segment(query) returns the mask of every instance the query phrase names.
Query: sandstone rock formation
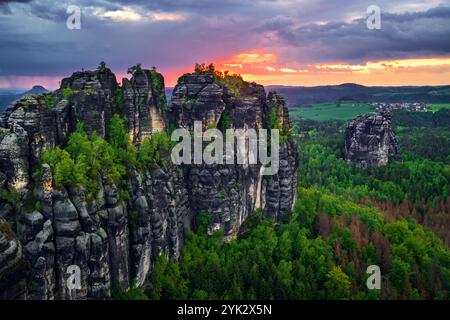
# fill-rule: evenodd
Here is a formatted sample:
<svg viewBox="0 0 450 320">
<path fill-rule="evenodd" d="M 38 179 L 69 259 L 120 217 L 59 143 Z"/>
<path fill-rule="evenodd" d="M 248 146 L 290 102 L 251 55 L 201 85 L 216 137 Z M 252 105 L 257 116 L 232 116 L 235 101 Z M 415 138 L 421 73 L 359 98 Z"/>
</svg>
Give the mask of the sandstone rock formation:
<svg viewBox="0 0 450 320">
<path fill-rule="evenodd" d="M 28 265 L 23 256 L 22 245 L 15 235 L 7 221 L 0 217 L 0 300 L 9 299 L 23 299 L 27 298 L 27 276 L 29 272 Z"/>
<path fill-rule="evenodd" d="M 181 77 L 174 91 L 172 102 L 168 106 L 164 94 L 164 78 L 154 70 L 135 69 L 130 80 L 124 79 L 120 88 L 112 71 L 102 66 L 95 71 L 76 72 L 70 77 L 62 80 L 61 88 L 51 93 L 23 98 L 9 107 L 0 120 L 0 289 L 3 299 L 108 299 L 114 287 L 129 288 L 133 283 L 144 287 L 152 268 L 152 264 L 160 254 L 175 259 L 179 257 L 185 233 L 193 227 L 196 215 L 201 212 L 210 213 L 212 220 L 209 230 L 222 229 L 229 239 L 236 235 L 242 222 L 258 208 L 263 209 L 266 216 L 276 221 L 281 220 L 292 208 L 296 191 L 297 152 L 295 143 L 289 138 L 280 145 L 280 169 L 277 175 L 265 178 L 261 174 L 261 165 L 190 165 L 176 166 L 169 161 L 156 164 L 148 169 L 130 167 L 126 180 L 120 187 L 102 176 L 98 177 L 98 191 L 90 198 L 82 185 L 56 189 L 53 185 L 52 169 L 46 164 L 40 163 L 40 157 L 45 150 L 66 144 L 69 135 L 80 121 L 87 132 L 108 139 L 108 124 L 115 112 L 127 117 L 130 140 L 138 144 L 154 132 L 172 126 L 191 129 L 194 121 L 202 121 L 205 127 L 223 122 L 226 115 L 232 128 L 260 128 L 267 122 L 270 112 L 274 109 L 280 120 L 281 127 L 286 133 L 291 129 L 285 101 L 275 93 L 266 94 L 263 87 L 255 84 L 246 84 L 239 95 L 231 93 L 225 85 L 216 83 L 213 76 L 208 74 L 187 74 Z M 71 265 L 79 266 L 81 273 L 81 288 L 72 289 L 67 286 L 68 270 Z M 39 177 L 31 175 L 36 165 L 42 169 Z M 119 194 L 123 187 L 129 196 L 125 201 Z"/>
<path fill-rule="evenodd" d="M 296 180 L 297 158 L 296 145 L 290 140 L 281 145 L 280 156 L 280 169 L 278 174 L 273 176 L 267 176 L 265 180 L 261 174 L 261 166 L 252 164 L 240 166 L 220 165 L 196 165 L 187 167 L 187 179 L 191 205 L 194 212 L 207 212 L 212 214 L 212 222 L 211 229 L 223 229 L 226 236 L 232 236 L 236 234 L 240 225 L 246 218 L 250 214 L 259 208 L 265 208 L 265 215 L 276 221 L 284 214 L 291 210 L 296 192 Z M 192 130 L 194 121 L 202 121 L 204 129 L 212 125 L 220 125 L 226 116 L 231 120 L 231 129 L 262 128 L 267 121 L 272 107 L 275 108 L 284 128 L 290 129 L 287 108 L 283 99 L 275 93 L 270 93 L 267 97 L 263 87 L 254 83 L 249 84 L 241 90 L 241 94 L 237 96 L 233 95 L 227 88 L 214 82 L 214 77 L 209 74 L 187 74 L 180 78 L 174 90 L 170 112 L 171 120 L 178 127 L 184 127 Z"/>
<path fill-rule="evenodd" d="M 140 142 L 146 137 L 150 136 L 152 132 L 165 129 L 165 122 L 163 118 L 163 113 L 166 103 L 166 99 L 164 91 L 164 78 L 154 70 L 143 70 L 140 72 L 134 72 L 131 80 L 125 79 L 122 80 L 123 88 L 123 93 L 127 118 L 129 119 L 128 124 L 128 128 L 132 136 L 133 142 Z"/>
<path fill-rule="evenodd" d="M 386 165 L 391 157 L 398 157 L 399 153 L 399 149 L 397 141 L 391 125 L 391 118 L 389 114 L 385 113 L 372 113 L 368 115 L 362 115 L 355 118 L 348 126 L 345 133 L 345 159 L 350 162 L 361 164 L 362 166 L 375 165 Z"/>
</svg>

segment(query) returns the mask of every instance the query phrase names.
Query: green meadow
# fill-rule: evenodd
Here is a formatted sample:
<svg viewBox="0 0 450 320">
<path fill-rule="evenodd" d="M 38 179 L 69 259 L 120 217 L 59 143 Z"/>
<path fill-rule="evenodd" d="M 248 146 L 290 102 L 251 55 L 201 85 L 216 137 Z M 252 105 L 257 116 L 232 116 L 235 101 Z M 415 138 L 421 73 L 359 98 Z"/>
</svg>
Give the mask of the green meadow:
<svg viewBox="0 0 450 320">
<path fill-rule="evenodd" d="M 431 107 L 431 111 L 434 113 L 442 109 L 445 109 L 450 108 L 450 104 L 432 104 Z"/>
<path fill-rule="evenodd" d="M 316 104 L 310 106 L 298 108 L 292 111 L 291 110 L 291 115 L 296 118 L 320 121 L 333 120 L 349 120 L 355 117 L 360 114 L 366 114 L 375 111 L 375 108 L 365 103 L 350 101 L 343 101 L 340 106 L 337 106 L 335 102 L 330 102 L 326 103 Z"/>
</svg>

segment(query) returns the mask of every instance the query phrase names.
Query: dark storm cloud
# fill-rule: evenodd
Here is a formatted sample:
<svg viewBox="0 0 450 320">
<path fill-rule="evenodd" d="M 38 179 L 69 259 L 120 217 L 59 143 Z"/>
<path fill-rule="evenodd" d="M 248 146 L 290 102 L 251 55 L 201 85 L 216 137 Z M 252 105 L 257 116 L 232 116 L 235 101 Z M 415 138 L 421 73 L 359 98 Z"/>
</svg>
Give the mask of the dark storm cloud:
<svg viewBox="0 0 450 320">
<path fill-rule="evenodd" d="M 370 59 L 403 58 L 418 56 L 427 56 L 446 55 L 450 54 L 450 18 L 450 7 L 439 7 L 422 12 L 399 14 L 381 13 L 382 30 L 369 30 L 366 25 L 366 19 L 357 19 L 349 23 L 343 22 L 331 22 L 323 25 L 313 24 L 297 27 L 288 23 L 278 24 L 269 21 L 261 25 L 259 29 L 263 32 L 276 32 L 277 38 L 281 43 L 289 48 L 291 55 L 284 58 L 292 59 L 309 56 L 316 62 L 329 60 L 356 61 L 364 62 Z M 296 49 L 299 53 L 296 57 Z"/>
<path fill-rule="evenodd" d="M 11 3 L 28 3 L 32 1 L 33 0 L 0 0 L 0 5 L 5 5 Z"/>
<path fill-rule="evenodd" d="M 7 5 L 10 3 L 14 3 L 12 2 L 19 3 L 27 3 L 33 0 L 0 0 L 0 13 L 7 14 L 11 14 L 12 12 L 9 6 Z"/>
<path fill-rule="evenodd" d="M 352 20 L 358 17 L 363 17 L 372 0 L 343 0 L 339 1 L 323 0 L 312 1 L 300 0 L 255 0 L 251 1 L 233 0 L 214 1 L 210 0 L 153 0 L 149 1 L 109 0 L 76 0 L 65 2 L 45 0 L 23 1 L 15 2 L 0 0 L 0 7 L 8 5 L 8 13 L 0 11 L 0 75 L 56 75 L 67 74 L 75 69 L 95 67 L 98 61 L 104 60 L 116 70 L 123 70 L 137 62 L 154 65 L 164 70 L 182 68 L 197 62 L 207 62 L 226 57 L 240 51 L 259 48 L 280 53 L 279 60 L 304 64 L 330 60 L 358 60 L 393 57 L 449 54 L 450 40 L 449 7 L 440 7 L 429 10 L 409 13 L 395 14 L 383 13 L 382 30 L 372 31 L 366 29 L 365 20 Z M 94 14 L 95 10 L 113 11 L 128 8 L 145 18 L 139 21 L 116 21 Z M 82 10 L 82 30 L 70 30 L 66 29 L 67 9 L 68 4 L 78 4 Z M 387 12 L 392 9 L 403 13 L 402 6 L 408 6 L 411 1 L 407 0 L 392 1 L 378 0 L 379 5 Z M 179 14 L 183 19 L 172 21 L 156 21 L 149 18 L 153 13 L 170 14 Z M 415 1 L 421 5 L 427 5 L 427 1 Z"/>
<path fill-rule="evenodd" d="M 181 68 L 199 61 L 208 60 L 218 56 L 231 54 L 236 50 L 244 49 L 248 46 L 256 45 L 255 41 L 249 40 L 244 44 L 235 43 L 239 37 L 251 38 L 250 29 L 245 22 L 234 20 L 229 16 L 203 18 L 198 16 L 179 21 L 171 21 L 115 22 L 107 19 L 101 20 L 89 14 L 88 7 L 82 6 L 82 30 L 68 30 L 65 25 L 67 17 L 64 5 L 45 6 L 45 1 L 36 1 L 23 13 L 8 16 L 0 18 L 0 39 L 5 45 L 0 52 L 0 75 L 58 75 L 82 68 L 94 68 L 99 61 L 104 60 L 115 69 L 124 71 L 132 64 L 139 62 L 158 66 L 163 69 Z M 108 10 L 119 8 L 115 3 L 102 8 Z M 21 30 L 15 30 L 11 26 L 19 26 Z M 100 0 L 97 5 L 104 3 Z M 91 0 L 90 5 L 94 5 Z"/>
<path fill-rule="evenodd" d="M 154 0 L 150 1 L 142 0 L 111 0 L 110 2 L 119 4 L 124 5 L 139 5 L 148 9 L 154 10 L 167 11 L 177 11 L 179 10 L 192 12 L 193 11 L 197 12 L 202 11 L 212 11 L 217 12 L 224 9 L 229 8 L 229 9 L 246 6 L 244 7 L 252 6 L 252 3 L 262 2 L 259 0 L 252 1 L 232 0 L 213 1 L 207 0 Z"/>
</svg>

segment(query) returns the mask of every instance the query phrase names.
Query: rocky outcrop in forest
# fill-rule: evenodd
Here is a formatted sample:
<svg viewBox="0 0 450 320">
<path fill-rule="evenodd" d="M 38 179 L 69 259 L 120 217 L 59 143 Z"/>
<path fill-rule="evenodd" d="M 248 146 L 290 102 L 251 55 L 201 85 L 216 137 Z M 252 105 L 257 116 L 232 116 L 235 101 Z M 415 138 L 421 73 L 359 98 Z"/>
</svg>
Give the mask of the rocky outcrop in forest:
<svg viewBox="0 0 450 320">
<path fill-rule="evenodd" d="M 266 94 L 263 87 L 254 83 L 244 83 L 237 93 L 211 74 L 186 74 L 179 79 L 170 104 L 165 101 L 163 77 L 154 70 L 142 70 L 140 66 L 133 68 L 131 80 L 122 79 L 122 87 L 118 85 L 115 75 L 103 64 L 95 71 L 76 72 L 70 77 L 62 80 L 60 89 L 50 93 L 24 97 L 7 108 L 0 121 L 0 299 L 109 299 L 113 287 L 125 289 L 134 285 L 145 286 L 154 262 L 161 254 L 173 259 L 179 258 L 185 233 L 194 227 L 197 215 L 202 211 L 211 217 L 209 231 L 222 229 L 227 239 L 234 237 L 245 219 L 259 208 L 268 217 L 278 222 L 288 215 L 294 203 L 296 191 L 297 152 L 295 142 L 289 137 L 290 121 L 284 100 L 275 93 Z M 114 114 L 119 114 L 127 119 L 127 129 L 130 139 L 138 148 L 144 139 L 159 131 L 170 127 L 192 129 L 193 121 L 202 121 L 205 128 L 212 125 L 223 126 L 225 121 L 230 128 L 264 128 L 273 112 L 278 116 L 281 130 L 287 135 L 280 147 L 280 169 L 276 175 L 263 177 L 261 165 L 187 165 L 177 166 L 168 161 L 161 161 L 145 168 L 130 165 L 127 169 L 127 178 L 118 185 L 99 173 L 95 194 L 90 194 L 84 185 L 54 186 L 54 172 L 49 164 L 41 162 L 44 151 L 59 147 L 64 148 L 78 123 L 82 123 L 86 132 L 108 140 L 110 132 L 109 124 Z M 74 289 L 67 286 L 68 270 L 75 265 L 81 270 L 81 288 Z"/>
<path fill-rule="evenodd" d="M 397 140 L 392 128 L 390 115 L 386 113 L 373 113 L 366 115 L 361 115 L 352 120 L 348 126 L 345 133 L 345 159 L 350 162 L 361 164 L 362 166 L 375 165 L 386 165 L 391 157 L 399 157 L 399 149 Z"/>
</svg>

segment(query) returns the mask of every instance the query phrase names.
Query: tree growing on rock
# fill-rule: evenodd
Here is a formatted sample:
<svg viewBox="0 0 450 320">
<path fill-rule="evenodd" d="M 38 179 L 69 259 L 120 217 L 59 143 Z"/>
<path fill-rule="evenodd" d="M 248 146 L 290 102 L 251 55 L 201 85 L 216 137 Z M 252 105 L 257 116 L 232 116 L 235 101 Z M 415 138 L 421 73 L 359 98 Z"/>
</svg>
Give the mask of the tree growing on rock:
<svg viewBox="0 0 450 320">
<path fill-rule="evenodd" d="M 142 72 L 142 68 L 140 63 L 137 63 L 137 64 L 133 66 L 128 69 L 127 74 L 129 74 L 136 75 L 134 74 L 138 73 Z"/>
<path fill-rule="evenodd" d="M 103 61 L 102 61 L 98 64 L 100 65 L 96 68 L 100 71 L 102 71 L 106 70 L 106 63 Z"/>
</svg>

